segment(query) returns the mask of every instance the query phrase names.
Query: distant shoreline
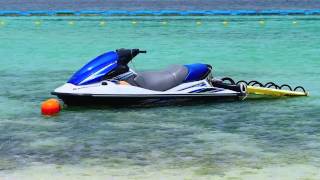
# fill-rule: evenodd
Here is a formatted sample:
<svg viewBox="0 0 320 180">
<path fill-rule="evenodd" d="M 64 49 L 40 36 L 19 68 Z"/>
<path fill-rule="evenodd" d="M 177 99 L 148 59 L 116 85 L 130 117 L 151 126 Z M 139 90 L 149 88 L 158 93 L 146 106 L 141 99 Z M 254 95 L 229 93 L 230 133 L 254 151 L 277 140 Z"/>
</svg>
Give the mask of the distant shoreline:
<svg viewBox="0 0 320 180">
<path fill-rule="evenodd" d="M 256 11 L 273 9 L 282 10 L 301 10 L 305 9 L 312 10 L 320 9 L 320 1 L 316 0 L 9 0 L 5 1 L 0 1 L 0 11 L 35 11 L 39 10 L 44 11 L 51 11 L 70 10 L 74 11 L 89 10 L 93 10 L 97 11 L 100 10 L 104 11 L 115 10 L 125 10 L 130 11 L 149 10 L 153 11 L 166 10 L 189 11 L 190 10 L 256 10 Z"/>
<path fill-rule="evenodd" d="M 253 10 L 214 10 L 208 11 L 210 10 L 204 11 L 175 11 L 171 10 L 153 11 L 149 10 L 139 11 L 123 11 L 119 10 L 103 11 L 92 10 L 74 11 L 70 10 L 52 11 L 0 11 L 0 16 L 214 16 L 225 15 L 229 16 L 236 15 L 320 15 L 320 9 L 316 10 L 259 10 L 261 11 Z"/>
</svg>

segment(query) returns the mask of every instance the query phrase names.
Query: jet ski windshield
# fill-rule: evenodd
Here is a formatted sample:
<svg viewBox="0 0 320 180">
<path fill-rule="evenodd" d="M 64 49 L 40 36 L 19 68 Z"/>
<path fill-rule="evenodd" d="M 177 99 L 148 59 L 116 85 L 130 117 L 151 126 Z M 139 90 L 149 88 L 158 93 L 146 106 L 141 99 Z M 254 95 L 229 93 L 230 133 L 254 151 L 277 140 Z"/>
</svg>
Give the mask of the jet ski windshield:
<svg viewBox="0 0 320 180">
<path fill-rule="evenodd" d="M 97 57 L 88 63 L 79 70 L 69 79 L 68 83 L 76 85 L 86 85 L 99 82 L 105 79 L 110 79 L 118 75 L 129 71 L 128 63 L 137 55 L 140 53 L 146 53 L 146 51 L 141 51 L 138 49 L 119 49 L 115 51 L 117 52 L 111 51 L 103 54 Z"/>
<path fill-rule="evenodd" d="M 70 83 L 76 85 L 85 85 L 101 81 L 105 75 L 117 67 L 118 59 L 118 55 L 116 52 L 112 51 L 101 55 L 97 57 L 88 63 L 79 70 L 69 79 L 68 83 Z"/>
</svg>

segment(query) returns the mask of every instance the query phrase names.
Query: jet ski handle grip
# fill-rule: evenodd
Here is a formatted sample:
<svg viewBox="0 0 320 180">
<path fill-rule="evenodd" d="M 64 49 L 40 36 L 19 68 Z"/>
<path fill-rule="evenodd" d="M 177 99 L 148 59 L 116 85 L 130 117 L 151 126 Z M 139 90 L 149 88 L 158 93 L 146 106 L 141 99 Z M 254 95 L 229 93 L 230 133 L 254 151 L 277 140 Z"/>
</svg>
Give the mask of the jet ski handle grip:
<svg viewBox="0 0 320 180">
<path fill-rule="evenodd" d="M 119 60 L 118 64 L 126 65 L 136 56 L 140 53 L 146 53 L 146 51 L 145 50 L 133 49 L 125 49 L 121 48 L 123 49 L 117 49 L 116 52 L 118 56 Z"/>
</svg>

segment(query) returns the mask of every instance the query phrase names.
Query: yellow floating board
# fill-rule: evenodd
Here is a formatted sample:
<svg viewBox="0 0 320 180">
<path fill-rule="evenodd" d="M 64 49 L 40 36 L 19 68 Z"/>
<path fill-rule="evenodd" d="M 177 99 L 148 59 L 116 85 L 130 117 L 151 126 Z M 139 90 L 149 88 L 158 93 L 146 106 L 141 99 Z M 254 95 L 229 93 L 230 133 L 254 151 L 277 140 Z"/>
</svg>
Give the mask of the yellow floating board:
<svg viewBox="0 0 320 180">
<path fill-rule="evenodd" d="M 282 96 L 308 96 L 308 92 L 304 92 L 296 91 L 285 90 L 269 88 L 261 87 L 251 86 L 247 86 L 247 90 L 248 94 L 262 95 L 275 96 L 279 97 Z"/>
</svg>

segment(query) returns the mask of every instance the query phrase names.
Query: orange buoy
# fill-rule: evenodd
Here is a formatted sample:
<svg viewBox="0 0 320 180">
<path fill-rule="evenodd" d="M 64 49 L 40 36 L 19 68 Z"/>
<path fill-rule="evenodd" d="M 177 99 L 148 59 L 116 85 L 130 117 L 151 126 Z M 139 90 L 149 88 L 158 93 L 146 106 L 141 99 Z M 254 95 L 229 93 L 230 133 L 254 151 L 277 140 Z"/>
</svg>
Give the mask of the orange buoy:
<svg viewBox="0 0 320 180">
<path fill-rule="evenodd" d="M 60 112 L 61 108 L 59 101 L 56 99 L 52 99 L 54 98 L 47 100 L 42 103 L 41 106 L 41 111 L 42 115 L 45 115 L 50 116 L 55 115 Z"/>
</svg>

